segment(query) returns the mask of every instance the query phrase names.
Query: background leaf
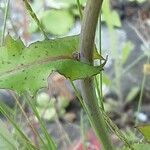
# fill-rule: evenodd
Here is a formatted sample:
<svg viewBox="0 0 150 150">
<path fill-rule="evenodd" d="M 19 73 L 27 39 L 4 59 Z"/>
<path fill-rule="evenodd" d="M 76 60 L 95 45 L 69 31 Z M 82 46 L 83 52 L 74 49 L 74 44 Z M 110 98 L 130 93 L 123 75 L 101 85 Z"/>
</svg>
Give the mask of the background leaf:
<svg viewBox="0 0 150 150">
<path fill-rule="evenodd" d="M 122 53 L 121 57 L 122 55 L 121 60 L 121 61 L 123 65 L 126 61 L 130 53 L 133 48 L 133 44 L 130 42 L 126 42 L 123 46 L 122 51 Z"/>
<path fill-rule="evenodd" d="M 142 134 L 146 140 L 150 142 L 150 123 L 149 125 L 137 126 L 137 128 Z"/>
<path fill-rule="evenodd" d="M 55 35 L 62 35 L 68 32 L 71 27 L 72 27 L 74 22 L 74 18 L 70 13 L 69 11 L 65 10 L 50 10 L 43 12 L 43 15 L 41 20 L 46 30 L 47 31 Z"/>
</svg>

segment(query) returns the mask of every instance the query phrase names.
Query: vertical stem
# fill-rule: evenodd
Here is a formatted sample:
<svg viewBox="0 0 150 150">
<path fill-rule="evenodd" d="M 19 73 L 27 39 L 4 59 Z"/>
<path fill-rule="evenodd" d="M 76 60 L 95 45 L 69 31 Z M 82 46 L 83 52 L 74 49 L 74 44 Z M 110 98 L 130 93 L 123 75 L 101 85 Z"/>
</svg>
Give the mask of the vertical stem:
<svg viewBox="0 0 150 150">
<path fill-rule="evenodd" d="M 99 96 L 100 100 L 100 103 L 103 110 L 104 110 L 104 106 L 103 101 L 104 101 L 103 94 L 102 86 L 103 80 L 103 74 L 101 71 L 100 75 L 99 80 L 100 78 L 100 98 Z M 102 55 L 102 51 L 101 48 L 102 50 L 101 43 L 101 12 L 100 10 L 99 24 L 99 45 L 100 55 Z M 100 58 L 100 66 L 102 64 L 102 60 Z"/>
<path fill-rule="evenodd" d="M 139 123 L 138 120 L 138 114 L 139 114 L 141 110 L 142 100 L 144 91 L 144 87 L 146 82 L 146 77 L 147 77 L 145 72 L 142 80 L 141 89 L 141 90 L 139 99 L 138 104 L 136 115 L 135 122 L 135 126 Z M 150 56 L 149 54 L 146 62 L 147 64 L 150 63 Z"/>
<path fill-rule="evenodd" d="M 80 128 L 81 132 L 80 130 L 81 134 L 81 138 L 83 147 L 83 150 L 86 150 L 86 142 L 85 133 L 84 120 L 83 115 L 83 111 L 81 111 L 80 118 L 80 125 L 81 127 Z"/>
<path fill-rule="evenodd" d="M 77 0 L 77 4 L 80 16 L 81 21 L 83 17 L 82 10 L 80 2 L 80 0 Z"/>
<path fill-rule="evenodd" d="M 84 11 L 83 19 L 80 38 L 80 42 L 79 47 L 81 55 L 81 61 L 85 63 L 87 63 L 91 65 L 93 64 L 93 54 L 94 42 L 96 27 L 98 19 L 98 18 L 102 4 L 102 0 L 88 0 Z M 81 81 L 82 95 L 82 96 L 89 111 L 89 116 L 92 120 L 92 124 L 94 127 L 95 131 L 104 150 L 113 150 L 112 145 L 108 135 L 107 127 L 103 118 L 103 116 L 98 104 L 98 102 L 96 98 L 95 87 L 94 89 L 93 79 L 91 78 L 87 78 Z"/>
<path fill-rule="evenodd" d="M 9 6 L 10 0 L 7 0 L 5 11 L 4 22 L 2 33 L 1 46 L 3 45 L 4 41 L 5 33 L 6 27 L 6 23 L 8 15 Z"/>
</svg>

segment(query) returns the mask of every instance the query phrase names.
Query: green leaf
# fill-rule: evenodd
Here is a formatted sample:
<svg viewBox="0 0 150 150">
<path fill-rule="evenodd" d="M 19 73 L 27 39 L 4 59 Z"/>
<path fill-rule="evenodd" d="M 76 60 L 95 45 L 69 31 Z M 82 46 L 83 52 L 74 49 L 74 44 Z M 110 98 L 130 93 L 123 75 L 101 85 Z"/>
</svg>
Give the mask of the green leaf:
<svg viewBox="0 0 150 150">
<path fill-rule="evenodd" d="M 74 21 L 74 20 L 73 16 L 68 12 L 70 11 L 64 10 L 50 10 L 43 12 L 43 16 L 41 20 L 47 32 L 49 32 L 55 35 L 63 35 L 69 31 L 73 25 Z"/>
<path fill-rule="evenodd" d="M 25 47 L 17 43 L 22 43 L 21 40 L 14 41 L 13 39 L 8 36 L 6 38 L 6 43 L 5 47 L 0 47 L 0 88 L 6 88 L 18 91 L 18 92 L 22 92 L 26 90 L 31 90 L 29 91 L 34 92 L 42 87 L 47 87 L 47 79 L 52 71 L 56 71 L 68 78 L 72 80 L 81 79 L 95 75 L 99 73 L 103 69 L 103 65 L 94 67 L 84 63 L 77 61 L 74 56 L 74 53 L 78 53 L 77 48 L 76 48 L 78 44 L 79 40 L 78 36 L 67 37 L 53 40 L 46 40 L 39 42 L 32 43 L 29 47 Z"/>
<path fill-rule="evenodd" d="M 123 65 L 126 61 L 133 47 L 133 44 L 131 42 L 127 42 L 123 45 L 122 52 L 122 53 L 121 57 L 122 55 L 121 59 Z"/>
<path fill-rule="evenodd" d="M 18 149 L 18 144 L 13 138 L 12 134 L 10 134 L 10 133 L 5 126 L 5 125 L 0 119 L 0 149 L 5 150 L 14 150 Z"/>
<path fill-rule="evenodd" d="M 8 57 L 9 56 L 14 56 L 12 57 L 17 56 L 19 56 L 22 52 L 22 51 L 25 47 L 23 43 L 20 39 L 16 40 L 15 42 L 14 38 L 13 40 L 11 36 L 7 35 L 5 39 L 5 43 L 7 50 Z"/>
<path fill-rule="evenodd" d="M 146 140 L 150 142 L 150 124 L 146 125 L 138 126 L 136 128 L 140 131 Z"/>
<path fill-rule="evenodd" d="M 126 102 L 131 102 L 137 95 L 140 90 L 139 87 L 133 87 L 128 94 L 126 98 Z"/>
<path fill-rule="evenodd" d="M 110 1 L 109 0 L 105 0 L 103 3 L 102 12 L 103 17 L 102 15 L 103 18 L 102 19 L 106 22 L 109 29 L 110 29 L 115 26 L 120 27 L 121 27 L 121 24 L 119 16 L 116 11 L 112 11 L 110 8 Z"/>
<path fill-rule="evenodd" d="M 150 144 L 142 143 L 138 144 L 134 144 L 132 145 L 135 150 L 149 150 L 150 148 Z M 124 148 L 121 150 L 132 150 L 129 148 Z"/>
</svg>

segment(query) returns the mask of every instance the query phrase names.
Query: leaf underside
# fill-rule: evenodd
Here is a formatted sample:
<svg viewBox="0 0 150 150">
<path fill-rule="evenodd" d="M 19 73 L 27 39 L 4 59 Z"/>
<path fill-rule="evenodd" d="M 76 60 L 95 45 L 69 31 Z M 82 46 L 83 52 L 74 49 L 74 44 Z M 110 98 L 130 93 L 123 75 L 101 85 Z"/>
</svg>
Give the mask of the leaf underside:
<svg viewBox="0 0 150 150">
<path fill-rule="evenodd" d="M 0 47 L 0 88 L 12 89 L 18 92 L 22 92 L 26 90 L 33 92 L 37 91 L 40 87 L 47 87 L 47 81 L 48 77 L 52 71 L 56 71 L 68 78 L 72 80 L 82 79 L 84 78 L 93 76 L 99 73 L 103 69 L 103 65 L 99 66 L 91 66 L 87 64 L 78 61 L 74 55 L 74 54 L 78 54 L 77 46 L 79 41 L 79 36 L 73 36 L 51 40 L 46 40 L 33 43 L 29 47 L 25 47 L 23 43 L 20 39 L 16 40 L 13 39 L 8 35 L 5 40 L 5 45 L 2 47 Z M 95 49 L 94 52 L 94 59 L 101 58 L 101 57 Z"/>
</svg>

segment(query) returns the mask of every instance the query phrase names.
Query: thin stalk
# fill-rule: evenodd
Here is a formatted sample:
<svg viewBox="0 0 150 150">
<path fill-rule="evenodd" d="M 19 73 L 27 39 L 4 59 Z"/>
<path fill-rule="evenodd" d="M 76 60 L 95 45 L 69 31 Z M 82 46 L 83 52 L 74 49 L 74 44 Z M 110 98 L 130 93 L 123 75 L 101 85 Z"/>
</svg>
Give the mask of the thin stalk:
<svg viewBox="0 0 150 150">
<path fill-rule="evenodd" d="M 6 24 L 7 19 L 8 15 L 9 6 L 10 0 L 7 0 L 5 11 L 4 21 L 2 33 L 1 43 L 1 47 L 3 45 L 5 36 Z"/>
<path fill-rule="evenodd" d="M 144 91 L 144 87 L 146 82 L 146 74 L 145 72 L 143 78 L 142 82 L 140 95 L 138 103 L 137 111 L 136 114 L 137 112 L 135 122 L 135 127 L 138 123 L 138 115 L 141 109 L 142 101 Z M 146 62 L 149 63 L 150 61 L 150 55 L 149 55 Z"/>
<path fill-rule="evenodd" d="M 94 45 L 95 33 L 99 15 L 103 0 L 98 0 L 92 1 L 94 0 L 88 0 L 85 8 L 83 18 L 81 30 L 79 48 L 81 56 L 81 62 L 87 63 L 88 64 L 93 65 L 93 51 Z M 81 80 L 81 85 L 82 91 L 81 91 L 83 99 L 87 108 L 89 112 L 88 116 L 90 117 L 95 131 L 98 138 L 104 150 L 113 150 L 113 148 L 110 139 L 109 139 L 107 126 L 104 119 L 101 111 L 99 107 L 98 102 L 96 98 L 96 95 L 94 86 L 93 82 L 93 78 L 87 78 L 83 80 Z"/>
<path fill-rule="evenodd" d="M 117 135 L 120 140 L 128 147 L 132 150 L 133 150 L 135 149 L 131 146 L 129 141 L 128 140 L 117 126 L 118 125 L 115 125 L 111 119 L 107 116 L 106 112 L 101 109 L 103 108 L 100 108 L 102 111 L 103 116 L 106 123 L 109 128 L 113 133 Z M 80 103 L 85 111 L 88 115 L 89 117 L 90 115 L 90 114 L 83 99 L 77 89 L 72 81 L 70 79 L 70 82 L 74 90 L 75 94 L 77 97 Z M 88 118 L 93 128 L 93 123 L 91 117 Z"/>
<path fill-rule="evenodd" d="M 46 40 L 47 38 L 48 40 L 48 37 L 45 31 L 44 30 L 42 25 L 37 16 L 30 5 L 28 1 L 29 0 L 23 0 L 24 3 L 26 8 L 28 11 L 30 15 L 34 20 L 43 34 Z"/>
<path fill-rule="evenodd" d="M 26 143 L 30 145 L 32 148 L 37 149 L 38 149 L 28 138 L 22 131 L 19 127 L 15 122 L 14 120 L 13 122 L 13 120 L 5 110 L 5 106 L 4 109 L 0 104 L 0 111 L 9 121 L 18 132 L 23 139 L 24 139 Z"/>
<path fill-rule="evenodd" d="M 24 96 L 27 103 L 32 109 L 32 110 L 34 114 L 37 118 L 39 122 L 41 129 L 44 135 L 45 139 L 46 140 L 48 145 L 44 145 L 47 147 L 47 150 L 55 150 L 56 149 L 55 144 L 52 139 L 48 132 L 44 123 L 40 117 L 35 105 L 33 105 L 33 103 L 29 100 L 28 96 L 30 96 L 26 94 L 28 93 L 25 93 Z"/>
<path fill-rule="evenodd" d="M 121 77 L 123 75 L 131 69 L 141 60 L 145 57 L 145 54 L 142 55 L 141 55 L 136 59 L 134 60 L 136 61 L 134 61 L 124 69 L 120 75 Z"/>
<path fill-rule="evenodd" d="M 82 140 L 83 150 L 86 150 L 86 142 L 85 135 L 84 122 L 83 115 L 83 111 L 81 111 L 80 119 L 81 117 L 80 121 L 80 125 L 81 135 L 82 139 L 81 137 Z"/>
<path fill-rule="evenodd" d="M 71 142 L 69 137 L 61 123 L 59 119 L 59 113 L 60 109 L 59 111 L 58 97 L 57 96 L 53 97 L 55 98 L 54 106 L 56 113 L 55 120 L 57 127 L 58 125 L 59 134 L 60 138 L 63 134 L 62 145 L 65 150 L 67 147 L 67 145 L 71 145 Z"/>
<path fill-rule="evenodd" d="M 96 90 L 98 95 L 98 98 L 99 102 L 98 100 L 99 105 L 102 109 L 103 110 L 104 110 L 104 106 L 102 98 L 101 91 L 100 92 L 101 85 L 100 86 L 100 89 L 99 86 L 97 77 L 94 77 L 95 81 Z M 101 79 L 100 81 L 100 85 L 101 84 Z M 100 78 L 102 79 L 101 76 Z"/>
<path fill-rule="evenodd" d="M 83 17 L 82 10 L 80 2 L 80 0 L 77 0 L 77 4 L 80 16 L 81 21 Z"/>
<path fill-rule="evenodd" d="M 17 150 L 16 149 L 15 145 L 8 140 L 8 136 L 7 138 L 1 133 L 0 132 L 0 136 L 3 140 L 4 138 L 4 141 L 8 143 L 7 146 L 10 145 L 11 145 L 11 149 L 13 150 Z"/>
<path fill-rule="evenodd" d="M 78 91 L 73 82 L 73 81 L 70 80 L 70 82 L 74 90 L 75 94 L 79 101 L 82 107 L 87 114 L 88 116 L 88 118 L 90 122 L 92 127 L 94 128 L 94 127 L 90 113 L 85 103 L 85 102 Z"/>
<path fill-rule="evenodd" d="M 132 63 L 122 70 L 122 71 L 118 76 L 120 79 L 122 75 L 123 75 L 131 69 L 141 60 L 145 57 L 144 53 L 143 55 L 141 55 L 136 59 L 134 59 L 136 60 L 132 62 Z M 116 80 L 113 80 L 112 83 L 112 84 L 116 84 L 115 83 Z"/>
<path fill-rule="evenodd" d="M 22 111 L 23 115 L 27 121 L 34 135 L 34 136 L 38 137 L 43 144 L 45 144 L 43 140 L 39 134 L 33 126 L 31 122 L 26 114 L 26 113 L 22 107 L 19 101 L 16 97 L 11 91 L 10 93 L 15 100 L 17 105 L 18 105 L 20 110 Z M 34 143 L 39 144 L 37 142 Z"/>
<path fill-rule="evenodd" d="M 104 101 L 103 96 L 102 83 L 103 85 L 103 74 L 101 70 L 99 78 L 100 82 L 100 91 L 99 89 L 100 93 L 100 97 L 99 98 L 100 104 L 103 110 L 104 110 L 104 106 L 103 101 Z M 99 29 L 98 27 L 99 31 L 99 45 L 100 55 L 102 55 L 102 49 L 101 44 L 102 46 L 101 39 L 101 9 L 100 11 L 99 24 Z M 100 66 L 102 64 L 102 60 L 100 58 L 99 62 L 100 60 Z"/>
</svg>

